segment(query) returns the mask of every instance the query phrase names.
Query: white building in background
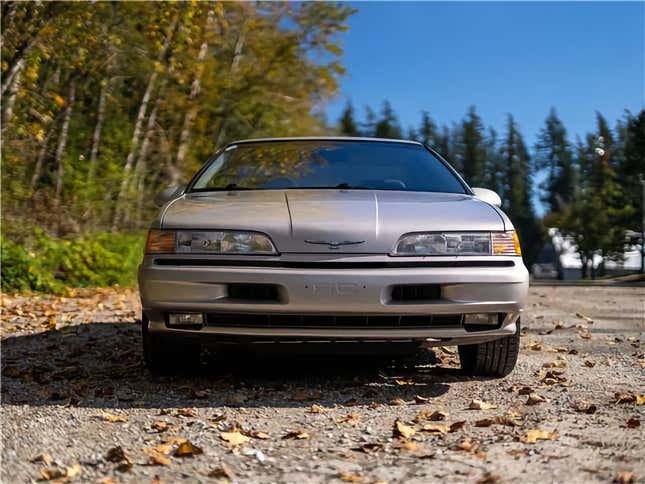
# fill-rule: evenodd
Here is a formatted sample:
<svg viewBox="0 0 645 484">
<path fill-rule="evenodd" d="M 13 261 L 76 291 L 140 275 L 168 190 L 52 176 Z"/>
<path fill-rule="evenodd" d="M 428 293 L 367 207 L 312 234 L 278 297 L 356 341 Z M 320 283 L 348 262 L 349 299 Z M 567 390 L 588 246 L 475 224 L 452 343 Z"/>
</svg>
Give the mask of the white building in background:
<svg viewBox="0 0 645 484">
<path fill-rule="evenodd" d="M 534 278 L 580 279 L 582 266 L 581 260 L 572 237 L 562 235 L 558 228 L 549 228 L 547 239 L 536 263 L 532 266 L 531 271 Z M 620 275 L 640 272 L 641 265 L 641 248 L 640 243 L 626 245 L 623 261 L 606 260 L 604 264 L 605 275 Z M 603 261 L 602 257 L 596 253 L 593 259 L 593 267 L 597 269 Z M 628 239 L 640 241 L 640 233 L 626 233 Z"/>
</svg>

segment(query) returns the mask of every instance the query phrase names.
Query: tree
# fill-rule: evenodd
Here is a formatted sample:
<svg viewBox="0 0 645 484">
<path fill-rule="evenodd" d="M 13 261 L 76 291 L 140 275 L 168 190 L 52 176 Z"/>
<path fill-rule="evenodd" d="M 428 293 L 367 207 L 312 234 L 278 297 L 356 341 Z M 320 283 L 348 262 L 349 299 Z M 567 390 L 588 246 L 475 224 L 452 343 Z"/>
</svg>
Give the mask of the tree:
<svg viewBox="0 0 645 484">
<path fill-rule="evenodd" d="M 339 123 L 339 130 L 342 135 L 354 137 L 361 136 L 356 122 L 354 118 L 354 109 L 352 103 L 348 100 L 341 116 Z"/>
<path fill-rule="evenodd" d="M 622 258 L 625 244 L 625 227 L 622 222 L 633 213 L 633 207 L 622 204 L 621 187 L 617 179 L 613 161 L 614 137 L 604 117 L 597 112 L 597 131 L 586 136 L 586 143 L 578 142 L 579 165 L 581 169 L 581 189 L 579 194 L 563 211 L 559 221 L 563 231 L 574 238 L 582 264 L 581 273 L 582 278 L 588 277 L 590 268 L 592 278 L 596 277 L 598 268 L 593 265 L 593 258 L 595 254 L 601 255 L 603 261 Z M 601 266 L 600 273 L 605 267 Z"/>
<path fill-rule="evenodd" d="M 535 259 L 540 247 L 539 231 L 531 200 L 532 190 L 529 152 L 513 116 L 509 114 L 507 118 L 506 134 L 500 149 L 501 173 L 503 182 L 501 192 L 503 208 L 513 223 L 518 233 L 523 250 L 524 260 L 529 268 Z"/>
<path fill-rule="evenodd" d="M 427 145 L 434 147 L 437 143 L 437 129 L 436 125 L 432 119 L 427 111 L 422 111 L 421 116 L 421 123 L 418 131 L 419 141 Z"/>
<path fill-rule="evenodd" d="M 616 175 L 621 184 L 622 192 L 622 205 L 633 207 L 632 213 L 625 222 L 625 226 L 636 231 L 641 231 L 643 207 L 641 179 L 645 177 L 645 110 L 641 110 L 638 114 L 634 115 L 627 113 L 627 122 L 625 123 L 624 144 L 622 155 L 619 159 L 616 169 Z"/>
<path fill-rule="evenodd" d="M 380 138 L 399 139 L 403 138 L 402 130 L 400 126 L 397 118 L 389 102 L 386 99 L 383 103 L 379 118 L 376 122 L 374 134 L 375 137 Z"/>
<path fill-rule="evenodd" d="M 484 126 L 474 106 L 471 106 L 468 111 L 459 128 L 457 148 L 457 157 L 460 163 L 462 174 L 467 182 L 472 186 L 482 186 L 485 176 L 484 176 L 486 161 L 486 151 L 484 131 Z"/>
<path fill-rule="evenodd" d="M 2 215 L 13 223 L 3 223 L 3 231 L 27 232 L 34 225 L 63 233 L 84 228 L 124 230 L 138 229 L 153 212 L 153 194 L 169 183 L 182 183 L 222 144 L 236 138 L 324 133 L 327 128 L 317 109 L 337 91 L 342 74 L 340 38 L 353 9 L 338 3 L 232 3 L 218 2 L 140 3 L 6 2 L 2 6 L 2 181 L 6 196 Z M 23 214 L 34 213 L 29 220 Z"/>
<path fill-rule="evenodd" d="M 547 177 L 542 186 L 544 193 L 541 200 L 548 205 L 550 212 L 558 212 L 573 199 L 575 192 L 575 171 L 572 158 L 571 148 L 567 139 L 566 129 L 557 115 L 556 110 L 552 108 L 538 137 L 538 141 L 535 148 L 536 152 L 535 166 L 537 170 L 547 170 Z"/>
</svg>

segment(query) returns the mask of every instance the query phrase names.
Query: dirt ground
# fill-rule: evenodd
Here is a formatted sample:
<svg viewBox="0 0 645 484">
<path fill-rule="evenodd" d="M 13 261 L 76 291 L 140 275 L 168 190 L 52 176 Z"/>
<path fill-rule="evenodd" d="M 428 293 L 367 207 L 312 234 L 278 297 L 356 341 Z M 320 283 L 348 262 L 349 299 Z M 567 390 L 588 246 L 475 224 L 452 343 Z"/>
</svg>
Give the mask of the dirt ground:
<svg viewBox="0 0 645 484">
<path fill-rule="evenodd" d="M 134 290 L 80 291 L 71 298 L 4 296 L 2 330 L 2 482 L 28 482 L 49 478 L 61 481 L 120 482 L 349 482 L 588 482 L 592 481 L 645 482 L 645 435 L 644 431 L 645 355 L 642 342 L 645 329 L 645 287 L 592 287 L 532 286 L 529 306 L 523 320 L 522 352 L 516 369 L 507 379 L 471 379 L 460 374 L 455 348 L 436 349 L 408 366 L 368 357 L 268 357 L 239 353 L 210 359 L 197 374 L 168 377 L 151 376 L 141 362 L 137 296 Z"/>
</svg>

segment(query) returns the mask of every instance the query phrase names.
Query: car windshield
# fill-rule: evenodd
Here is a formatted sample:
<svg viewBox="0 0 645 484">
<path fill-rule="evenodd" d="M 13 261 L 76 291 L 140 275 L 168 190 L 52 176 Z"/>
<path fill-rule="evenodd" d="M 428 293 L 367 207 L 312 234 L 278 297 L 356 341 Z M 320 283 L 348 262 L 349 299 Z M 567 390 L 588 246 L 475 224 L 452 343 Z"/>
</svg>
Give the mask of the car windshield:
<svg viewBox="0 0 645 484">
<path fill-rule="evenodd" d="M 275 141 L 244 143 L 229 146 L 203 170 L 190 187 L 191 192 L 226 190 L 278 189 L 318 189 L 333 188 L 466 193 L 465 187 L 451 171 L 426 148 L 418 144 L 394 142 L 325 140 L 301 140 L 295 141 Z"/>
</svg>

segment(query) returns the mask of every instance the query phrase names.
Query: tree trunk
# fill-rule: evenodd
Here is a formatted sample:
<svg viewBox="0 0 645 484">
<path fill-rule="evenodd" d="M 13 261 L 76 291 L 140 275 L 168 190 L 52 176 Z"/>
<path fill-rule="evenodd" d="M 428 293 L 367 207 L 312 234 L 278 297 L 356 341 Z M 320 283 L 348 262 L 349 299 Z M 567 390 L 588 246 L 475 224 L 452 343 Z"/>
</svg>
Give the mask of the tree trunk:
<svg viewBox="0 0 645 484">
<path fill-rule="evenodd" d="M 242 53 L 245 41 L 245 26 L 243 25 L 237 40 L 231 65 L 230 74 L 232 77 L 238 69 L 242 57 Z M 216 145 L 217 147 L 221 146 L 226 138 L 227 127 L 228 123 L 228 114 L 224 112 L 224 116 L 221 123 L 216 141 Z"/>
<path fill-rule="evenodd" d="M 112 227 L 112 231 L 116 231 L 121 222 L 123 214 L 123 207 L 130 181 L 129 176 L 139 147 L 142 128 L 150 98 L 158 77 L 158 73 L 154 65 L 153 70 L 149 78 L 148 83 L 137 114 L 133 135 L 130 148 L 123 171 L 121 184 L 116 204 Z M 164 58 L 169 48 L 171 40 L 177 27 L 178 21 L 175 19 L 171 25 L 170 29 L 166 37 L 162 48 L 157 58 L 157 62 L 161 62 Z"/>
<path fill-rule="evenodd" d="M 581 277 L 582 279 L 586 279 L 587 277 L 587 260 L 585 257 L 581 256 Z"/>
<path fill-rule="evenodd" d="M 22 57 L 15 63 L 7 74 L 1 87 L 1 95 L 5 96 L 4 95 L 7 90 L 11 87 L 15 79 L 23 69 L 25 65 L 25 59 L 26 58 Z"/>
<path fill-rule="evenodd" d="M 30 184 L 31 193 L 33 194 L 35 190 L 38 180 L 39 180 L 44 162 L 47 155 L 48 147 L 48 143 L 54 131 L 55 131 L 53 125 L 48 131 L 42 146 L 38 154 L 35 165 Z"/>
<path fill-rule="evenodd" d="M 18 91 L 20 87 L 22 73 L 24 66 L 24 62 L 19 64 L 19 69 L 14 72 L 8 88 L 8 95 L 5 104 L 2 119 L 2 131 L 6 130 L 13 116 L 13 107 L 14 107 Z M 3 94 L 4 92 L 4 85 L 3 87 Z"/>
<path fill-rule="evenodd" d="M 201 79 L 204 67 L 203 64 L 208 48 L 208 43 L 205 39 L 200 48 L 197 58 L 197 69 L 191 87 L 191 91 L 189 96 L 190 104 L 190 108 L 185 114 L 180 137 L 177 153 L 175 160 L 175 169 L 170 171 L 171 177 L 170 182 L 172 186 L 179 184 L 179 177 L 186 153 L 192 124 L 197 115 L 198 109 L 198 105 L 195 101 L 201 90 Z M 204 37 L 206 37 L 208 30 L 212 28 L 214 21 L 214 13 L 209 11 L 204 29 Z"/>
<path fill-rule="evenodd" d="M 73 79 L 70 85 L 68 99 L 62 126 L 58 141 L 55 159 L 57 166 L 57 171 L 55 185 L 54 207 L 58 208 L 60 205 L 63 183 L 64 173 L 64 158 L 68 135 L 70 121 L 75 99 L 75 82 Z"/>
<path fill-rule="evenodd" d="M 100 143 L 102 127 L 105 119 L 105 109 L 107 97 L 109 90 L 109 80 L 104 82 L 101 88 L 97 112 L 97 119 L 93 134 L 90 156 L 87 180 L 88 184 L 92 182 L 94 178 Z"/>
<path fill-rule="evenodd" d="M 135 168 L 135 175 L 134 177 L 136 189 L 136 206 L 134 218 L 136 224 L 140 223 L 141 218 L 141 214 L 143 202 L 143 193 L 145 186 L 145 180 L 146 162 L 151 139 L 155 129 L 157 112 L 159 105 L 159 97 L 156 102 L 149 117 L 144 138 L 141 147 L 139 155 Z"/>
</svg>

